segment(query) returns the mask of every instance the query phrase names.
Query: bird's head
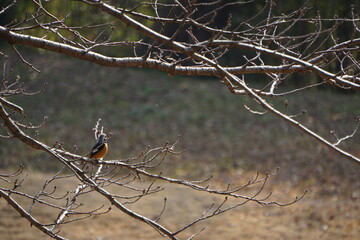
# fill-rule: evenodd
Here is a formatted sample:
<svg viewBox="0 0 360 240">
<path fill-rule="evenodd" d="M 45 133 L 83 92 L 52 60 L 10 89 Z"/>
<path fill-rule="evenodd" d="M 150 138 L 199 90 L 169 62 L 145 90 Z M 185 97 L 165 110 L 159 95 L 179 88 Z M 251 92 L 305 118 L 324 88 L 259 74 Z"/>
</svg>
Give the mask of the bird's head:
<svg viewBox="0 0 360 240">
<path fill-rule="evenodd" d="M 99 142 L 105 143 L 106 141 L 107 143 L 107 135 L 103 133 L 102 132 L 99 136 Z"/>
</svg>

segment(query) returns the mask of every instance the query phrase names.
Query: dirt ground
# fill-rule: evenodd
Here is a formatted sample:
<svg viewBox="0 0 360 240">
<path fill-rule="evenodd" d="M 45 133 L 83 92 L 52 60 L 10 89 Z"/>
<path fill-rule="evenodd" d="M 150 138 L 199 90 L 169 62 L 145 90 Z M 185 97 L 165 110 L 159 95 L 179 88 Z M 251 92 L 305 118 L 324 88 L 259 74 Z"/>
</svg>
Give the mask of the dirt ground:
<svg viewBox="0 0 360 240">
<path fill-rule="evenodd" d="M 200 232 L 194 239 L 225 239 L 229 240 L 248 239 L 342 239 L 357 239 L 360 235 L 360 191 L 354 192 L 348 197 L 334 190 L 334 186 L 314 187 L 297 187 L 275 183 L 270 183 L 263 195 L 273 192 L 270 200 L 281 202 L 290 202 L 308 189 L 306 196 L 299 202 L 287 207 L 269 206 L 261 206 L 251 202 L 225 213 L 198 224 L 178 236 L 181 239 L 187 239 L 193 235 Z M 167 198 L 166 209 L 159 222 L 171 230 L 175 230 L 200 216 L 212 203 L 219 204 L 223 201 L 223 198 L 199 192 L 180 186 L 164 184 L 165 190 L 156 194 L 140 200 L 134 204 L 126 206 L 150 218 L 155 218 L 162 210 L 164 197 Z M 85 220 L 64 225 L 60 229 L 60 234 L 66 238 L 83 240 L 144 239 L 165 239 L 156 231 L 143 223 L 128 217 L 117 209 L 113 209 L 107 214 L 93 217 Z M 13 240 L 50 239 L 20 217 L 18 213 L 7 204 L 4 199 L 0 199 L 0 239 Z M 34 210 L 34 214 L 44 222 L 51 223 L 58 212 L 38 205 Z M 34 192 L 46 180 L 47 174 L 38 174 L 34 176 L 29 176 L 24 185 L 30 191 Z M 87 207 L 98 207 L 105 203 L 102 197 L 94 194 L 86 197 Z M 75 186 L 73 181 L 68 180 L 62 187 L 70 187 Z M 30 203 L 20 199 L 25 206 Z M 237 203 L 231 200 L 228 204 Z M 104 210 L 109 206 L 105 205 Z"/>
</svg>

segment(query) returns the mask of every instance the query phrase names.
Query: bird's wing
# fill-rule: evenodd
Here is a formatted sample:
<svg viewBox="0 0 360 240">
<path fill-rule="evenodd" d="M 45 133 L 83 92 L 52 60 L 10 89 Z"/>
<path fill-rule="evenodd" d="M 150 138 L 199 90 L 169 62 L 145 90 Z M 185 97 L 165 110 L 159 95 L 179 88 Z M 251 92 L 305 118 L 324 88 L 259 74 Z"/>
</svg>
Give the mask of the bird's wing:
<svg viewBox="0 0 360 240">
<path fill-rule="evenodd" d="M 90 154 L 90 157 L 94 156 L 94 155 L 103 149 L 105 145 L 104 143 L 96 143 L 94 147 L 93 146 L 92 150 Z"/>
</svg>

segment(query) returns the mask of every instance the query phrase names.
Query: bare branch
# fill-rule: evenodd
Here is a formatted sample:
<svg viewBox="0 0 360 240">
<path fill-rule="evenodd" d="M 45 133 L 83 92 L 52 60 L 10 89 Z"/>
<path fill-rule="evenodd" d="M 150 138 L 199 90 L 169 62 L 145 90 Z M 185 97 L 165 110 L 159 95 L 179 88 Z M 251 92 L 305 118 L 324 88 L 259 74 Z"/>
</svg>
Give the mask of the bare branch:
<svg viewBox="0 0 360 240">
<path fill-rule="evenodd" d="M 10 204 L 20 215 L 26 219 L 33 225 L 41 231 L 53 238 L 55 239 L 64 240 L 66 239 L 55 233 L 54 233 L 49 229 L 45 227 L 28 213 L 12 198 L 11 198 L 9 193 L 7 193 L 0 189 L 0 196 L 6 200 L 8 204 Z"/>
</svg>

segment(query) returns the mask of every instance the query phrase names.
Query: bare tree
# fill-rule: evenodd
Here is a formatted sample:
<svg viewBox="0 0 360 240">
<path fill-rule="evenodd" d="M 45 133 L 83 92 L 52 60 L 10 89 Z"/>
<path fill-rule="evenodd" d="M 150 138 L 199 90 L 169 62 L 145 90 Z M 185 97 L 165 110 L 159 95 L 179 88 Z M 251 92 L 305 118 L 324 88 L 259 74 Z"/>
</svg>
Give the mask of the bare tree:
<svg viewBox="0 0 360 240">
<path fill-rule="evenodd" d="M 243 95 L 259 106 L 255 110 L 245 103 L 244 107 L 254 114 L 270 113 L 301 130 L 315 140 L 353 162 L 359 164 L 360 158 L 340 147 L 342 143 L 356 134 L 359 119 L 354 119 L 354 131 L 346 136 L 337 136 L 334 142 L 325 138 L 297 119 L 302 113 L 288 113 L 272 102 L 273 98 L 282 97 L 320 85 L 352 91 L 360 89 L 360 67 L 358 57 L 360 42 L 359 20 L 354 9 L 349 7 L 351 18 L 323 18 L 319 12 L 314 17 L 307 2 L 296 10 L 285 13 L 278 13 L 275 1 L 265 1 L 261 10 L 251 18 L 237 21 L 231 15 L 223 16 L 225 24 L 219 27 L 214 19 L 226 8 L 250 6 L 256 1 L 213 1 L 209 3 L 199 1 L 124 1 L 120 3 L 84 0 L 74 1 L 80 6 L 85 5 L 87 10 L 106 16 L 98 22 L 82 24 L 69 21 L 73 13 L 60 14 L 40 0 L 32 0 L 36 10 L 20 19 L 13 19 L 0 27 L 0 38 L 8 42 L 23 61 L 33 69 L 39 71 L 34 65 L 25 59 L 14 45 L 24 45 L 66 55 L 105 66 L 151 68 L 174 75 L 214 76 L 227 86 L 231 94 Z M 167 143 L 162 147 L 146 150 L 134 158 L 115 160 L 93 160 L 64 150 L 60 145 L 51 146 L 25 134 L 29 128 L 37 128 L 16 120 L 16 114 L 23 115 L 25 110 L 5 98 L 17 94 L 29 94 L 23 88 L 19 79 L 13 79 L 4 66 L 0 96 L 0 116 L 7 134 L 4 138 L 17 138 L 27 145 L 47 153 L 65 167 L 46 182 L 37 195 L 30 195 L 18 190 L 22 181 L 18 176 L 22 171 L 22 167 L 15 173 L 1 175 L 1 180 L 8 183 L 9 187 L 0 187 L 0 195 L 25 218 L 40 230 L 56 239 L 64 239 L 56 230 L 58 225 L 76 221 L 99 214 L 104 214 L 111 210 L 102 208 L 81 210 L 78 196 L 95 192 L 103 197 L 117 209 L 151 226 L 161 234 L 173 239 L 178 239 L 178 235 L 197 223 L 252 201 L 262 205 L 272 204 L 289 205 L 268 201 L 268 196 L 259 197 L 269 176 L 255 178 L 245 185 L 214 190 L 207 182 L 211 179 L 195 182 L 169 178 L 156 170 L 168 154 L 179 154 L 175 149 L 177 141 L 173 144 Z M 125 206 L 163 189 L 154 185 L 158 180 L 188 187 L 195 190 L 223 196 L 223 201 L 213 205 L 195 220 L 175 230 L 170 230 L 158 222 L 161 214 L 153 220 L 129 209 Z M 31 207 L 37 203 L 58 209 L 59 215 L 50 223 L 42 223 L 31 215 Z M 49 187 L 65 178 L 75 178 L 80 182 L 74 191 L 68 191 L 59 197 L 56 187 L 50 191 Z M 143 38 L 133 41 L 118 38 L 117 32 L 124 31 L 125 26 Z M 11 195 L 32 199 L 33 204 L 26 211 Z M 113 185 L 133 191 L 131 196 L 120 195 L 107 189 Z M 243 196 L 239 191 L 259 183 L 261 187 L 251 196 Z M 234 65 L 224 65 L 227 55 L 233 52 L 239 53 L 239 60 Z M 338 36 L 344 25 L 352 27 L 347 39 Z M 113 56 L 114 50 L 124 48 L 132 51 L 121 51 L 129 54 L 125 57 Z M 0 14 L 4 14 L 18 6 L 14 1 L 2 9 Z M 301 83 L 292 84 L 291 76 L 301 73 Z M 147 188 L 136 188 L 136 181 L 148 180 Z M 278 86 L 287 84 L 293 89 L 284 92 L 279 91 Z M 313 31 L 299 34 L 296 29 L 306 26 Z M 235 204 L 228 205 L 229 197 L 238 200 Z M 252 84 L 254 74 L 260 80 L 256 85 Z M 66 201 L 65 206 L 52 201 Z M 65 220 L 65 216 L 72 216 L 71 220 Z M 163 211 L 167 208 L 164 200 Z M 292 103 L 286 102 L 285 108 Z"/>
<path fill-rule="evenodd" d="M 229 184 L 225 189 L 212 188 L 211 181 L 212 177 L 198 181 L 190 181 L 171 178 L 163 175 L 158 169 L 169 154 L 182 154 L 175 151 L 177 140 L 174 144 L 166 143 L 161 147 L 146 149 L 137 156 L 125 159 L 113 160 L 94 159 L 74 154 L 63 149 L 61 144 L 56 143 L 50 146 L 31 137 L 24 132 L 30 129 L 36 129 L 42 126 L 26 125 L 14 119 L 16 113 L 23 115 L 24 111 L 21 107 L 4 99 L 4 97 L 19 94 L 38 94 L 25 92 L 19 78 L 9 81 L 10 75 L 4 74 L 3 87 L 1 94 L 0 116 L 7 133 L 3 138 L 17 138 L 26 144 L 34 148 L 45 152 L 61 163 L 63 167 L 52 177 L 44 182 L 37 194 L 30 194 L 23 190 L 22 186 L 27 176 L 23 174 L 23 166 L 13 173 L 7 174 L 0 174 L 0 196 L 24 218 L 41 231 L 54 239 L 65 239 L 57 229 L 61 225 L 76 222 L 94 216 L 108 213 L 114 208 L 119 210 L 131 217 L 151 226 L 162 235 L 172 239 L 179 239 L 178 235 L 200 222 L 221 214 L 250 202 L 254 202 L 262 206 L 267 205 L 288 206 L 300 200 L 305 194 L 287 203 L 281 203 L 269 200 L 271 193 L 264 196 L 263 191 L 271 174 L 267 173 L 263 177 L 257 175 L 245 184 L 237 186 Z M 198 191 L 222 197 L 223 199 L 207 208 L 201 216 L 183 226 L 171 231 L 158 222 L 167 207 L 167 200 L 164 199 L 162 210 L 155 218 L 151 219 L 128 208 L 127 206 L 135 203 L 141 199 L 164 190 L 164 182 L 183 186 Z M 105 198 L 112 207 L 100 206 L 96 208 L 84 207 L 87 201 L 79 197 L 95 192 Z M 57 215 L 47 222 L 40 222 L 33 213 L 33 208 L 38 205 L 59 211 Z M 80 183 L 73 189 L 59 190 L 58 186 L 66 179 L 75 179 Z M 104 132 L 99 120 L 94 129 L 95 137 Z M 31 204 L 26 207 L 19 202 L 18 197 L 31 200 Z M 240 192 L 252 187 L 255 191 L 250 197 Z M 5 108 L 15 112 L 9 114 Z M 236 201 L 228 201 L 229 197 Z"/>
</svg>

